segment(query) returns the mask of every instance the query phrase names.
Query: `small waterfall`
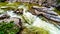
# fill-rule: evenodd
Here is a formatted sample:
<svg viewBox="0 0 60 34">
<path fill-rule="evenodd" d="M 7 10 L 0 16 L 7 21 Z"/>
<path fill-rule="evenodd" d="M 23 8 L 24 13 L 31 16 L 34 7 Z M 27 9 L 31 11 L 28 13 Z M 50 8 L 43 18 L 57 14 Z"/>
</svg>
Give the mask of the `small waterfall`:
<svg viewBox="0 0 60 34">
<path fill-rule="evenodd" d="M 41 28 L 45 28 L 44 29 L 49 31 L 50 34 L 60 34 L 60 30 L 54 26 L 54 25 L 49 23 L 42 20 L 40 20 L 42 19 L 38 17 L 34 15 L 33 15 L 29 12 L 24 12 L 28 9 L 24 8 L 26 7 L 22 5 L 22 6 L 17 7 L 19 8 L 23 8 L 24 9 L 23 14 L 25 17 L 23 18 L 27 18 L 30 22 L 33 21 L 31 25 L 34 26 Z M 7 12 L 11 17 L 15 17 L 19 18 L 21 17 L 13 13 L 13 11 L 7 11 Z M 23 24 L 27 27 L 29 27 L 29 25 Z"/>
</svg>

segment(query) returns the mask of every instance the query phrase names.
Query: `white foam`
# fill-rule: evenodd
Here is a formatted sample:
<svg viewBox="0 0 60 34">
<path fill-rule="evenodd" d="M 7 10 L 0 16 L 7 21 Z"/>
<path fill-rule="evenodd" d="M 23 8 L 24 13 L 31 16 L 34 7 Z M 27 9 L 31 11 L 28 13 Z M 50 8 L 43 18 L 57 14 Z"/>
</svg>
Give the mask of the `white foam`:
<svg viewBox="0 0 60 34">
<path fill-rule="evenodd" d="M 32 18 L 34 19 L 32 26 L 40 27 L 40 28 L 44 28 L 45 30 L 48 30 L 50 32 L 50 34 L 60 34 L 60 30 L 53 25 L 53 24 L 50 24 L 50 23 L 46 22 L 45 21 L 41 20 L 41 18 L 35 16 L 28 12 L 26 14 L 24 14 L 26 17 L 30 19 Z M 33 17 L 34 17 L 34 18 Z"/>
<path fill-rule="evenodd" d="M 31 14 L 32 13 L 26 12 L 25 13 L 26 10 L 26 8 L 24 8 L 25 10 L 23 11 L 23 15 L 24 15 L 31 21 L 33 18 L 33 22 L 32 26 L 35 26 L 40 28 L 44 28 L 44 29 L 49 31 L 50 33 L 51 34 L 60 34 L 60 30 L 54 26 L 54 25 L 49 23 L 42 20 L 40 20 L 42 19 L 38 17 Z M 6 12 L 12 17 L 17 17 L 17 15 L 13 13 L 13 11 L 8 12 L 8 11 Z M 24 7 L 22 6 L 18 7 L 20 8 Z"/>
</svg>

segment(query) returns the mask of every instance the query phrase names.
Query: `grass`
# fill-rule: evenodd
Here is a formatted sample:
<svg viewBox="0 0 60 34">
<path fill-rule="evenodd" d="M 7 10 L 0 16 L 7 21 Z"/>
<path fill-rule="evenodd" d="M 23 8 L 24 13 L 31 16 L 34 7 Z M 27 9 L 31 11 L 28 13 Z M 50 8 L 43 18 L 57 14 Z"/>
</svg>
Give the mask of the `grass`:
<svg viewBox="0 0 60 34">
<path fill-rule="evenodd" d="M 38 28 L 38 27 L 33 26 L 29 28 L 24 28 L 22 32 L 22 34 L 50 34 L 48 33 L 50 32 L 42 28 Z M 24 33 L 24 32 L 25 32 L 26 33 Z"/>
</svg>

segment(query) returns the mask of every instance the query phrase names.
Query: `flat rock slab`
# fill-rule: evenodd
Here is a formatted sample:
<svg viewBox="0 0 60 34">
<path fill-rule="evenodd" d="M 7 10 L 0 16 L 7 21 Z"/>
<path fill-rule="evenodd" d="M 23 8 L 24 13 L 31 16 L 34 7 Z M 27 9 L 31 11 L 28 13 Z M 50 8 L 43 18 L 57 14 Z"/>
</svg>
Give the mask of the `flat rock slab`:
<svg viewBox="0 0 60 34">
<path fill-rule="evenodd" d="M 6 19 L 0 20 L 1 23 L 2 21 L 7 22 L 14 21 L 14 22 L 17 26 L 22 27 L 20 26 L 21 22 L 21 19 L 15 18 L 10 18 Z"/>
</svg>

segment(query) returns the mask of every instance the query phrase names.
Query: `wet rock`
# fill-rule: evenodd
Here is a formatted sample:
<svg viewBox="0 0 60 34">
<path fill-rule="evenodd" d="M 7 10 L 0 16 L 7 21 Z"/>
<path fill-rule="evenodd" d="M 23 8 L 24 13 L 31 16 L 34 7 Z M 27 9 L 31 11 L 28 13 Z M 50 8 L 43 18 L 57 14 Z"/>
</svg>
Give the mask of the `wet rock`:
<svg viewBox="0 0 60 34">
<path fill-rule="evenodd" d="M 42 2 L 42 6 L 44 6 L 48 8 L 52 6 L 53 4 L 53 6 L 56 5 L 56 0 L 44 0 L 46 1 Z"/>
<path fill-rule="evenodd" d="M 34 15 L 36 15 L 35 10 L 33 9 L 31 9 L 28 11 Z"/>
<path fill-rule="evenodd" d="M 43 13 L 43 16 L 48 19 L 51 20 L 58 22 L 60 22 L 60 17 L 58 16 L 51 15 L 46 13 Z"/>
<path fill-rule="evenodd" d="M 49 9 L 50 10 L 46 10 L 49 8 L 37 8 L 33 7 L 31 8 L 35 9 L 35 13 L 38 17 L 38 15 L 42 15 L 46 18 L 50 20 L 57 21 L 55 22 L 60 22 L 60 18 L 58 14 L 55 12 Z M 44 9 L 44 10 L 43 11 L 43 9 Z"/>
<path fill-rule="evenodd" d="M 33 6 L 32 8 L 40 12 L 42 12 L 53 15 L 59 15 L 57 13 L 52 10 L 55 8 L 51 8 L 41 7 L 34 6 L 36 7 Z"/>
<path fill-rule="evenodd" d="M 1 23 L 2 21 L 7 22 L 14 21 L 15 24 L 20 27 L 22 26 L 21 23 L 22 25 L 21 19 L 17 18 L 7 18 L 9 19 L 0 20 Z"/>
<path fill-rule="evenodd" d="M 57 10 L 60 10 L 60 4 L 55 6 Z"/>
<path fill-rule="evenodd" d="M 0 16 L 0 20 L 5 19 L 11 17 L 7 14 L 1 14 Z"/>
<path fill-rule="evenodd" d="M 23 14 L 23 9 L 18 9 L 14 11 L 14 13 L 19 14 Z"/>
</svg>

